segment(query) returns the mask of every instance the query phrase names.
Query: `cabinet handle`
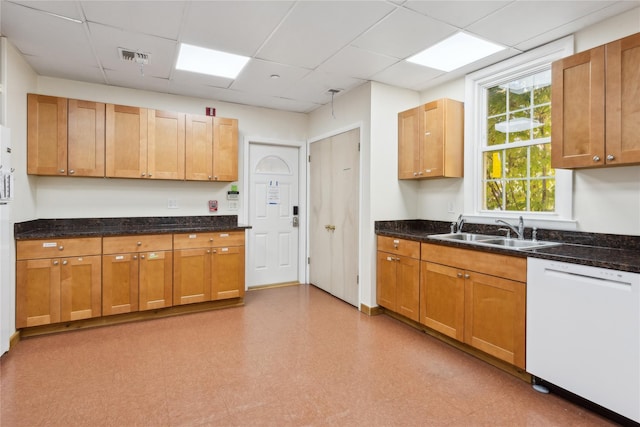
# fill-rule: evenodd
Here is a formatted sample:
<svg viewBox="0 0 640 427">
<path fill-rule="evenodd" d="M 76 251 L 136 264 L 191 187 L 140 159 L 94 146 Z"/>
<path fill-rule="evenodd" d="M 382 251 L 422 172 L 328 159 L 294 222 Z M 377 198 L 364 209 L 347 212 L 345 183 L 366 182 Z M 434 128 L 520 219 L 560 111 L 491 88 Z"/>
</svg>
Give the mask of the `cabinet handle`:
<svg viewBox="0 0 640 427">
<path fill-rule="evenodd" d="M 141 255 L 140 257 L 141 259 L 145 259 L 145 255 Z"/>
<path fill-rule="evenodd" d="M 64 174 L 65 172 L 65 170 L 64 169 L 60 169 L 59 172 L 59 173 Z"/>
<path fill-rule="evenodd" d="M 470 277 L 470 275 L 468 274 L 464 274 L 464 278 L 467 279 L 471 278 Z"/>
<path fill-rule="evenodd" d="M 417 173 L 419 174 L 417 175 L 423 175 L 423 172 L 421 171 Z"/>
<path fill-rule="evenodd" d="M 59 262 L 58 260 L 54 260 L 53 263 L 54 266 L 56 266 L 60 263 Z"/>
<path fill-rule="evenodd" d="M 69 169 L 69 174 L 71 174 L 71 175 L 75 173 L 75 170 L 71 169 L 70 171 Z"/>
<path fill-rule="evenodd" d="M 611 161 L 615 159 L 615 156 L 611 154 L 609 154 L 608 156 L 607 154 L 606 160 Z"/>
<path fill-rule="evenodd" d="M 218 176 L 214 176 L 214 180 L 218 180 Z"/>
<path fill-rule="evenodd" d="M 213 177 L 212 176 L 208 176 L 208 178 L 210 181 Z"/>
<path fill-rule="evenodd" d="M 595 162 L 599 162 L 600 161 L 600 157 L 596 155 L 593 157 L 593 161 Z"/>
<path fill-rule="evenodd" d="M 67 260 L 63 260 L 62 264 L 65 265 L 69 264 L 68 263 L 68 261 Z"/>
<path fill-rule="evenodd" d="M 459 272 L 458 271 L 457 276 L 458 278 L 462 278 L 463 276 L 463 274 Z"/>
<path fill-rule="evenodd" d="M 148 177 L 152 177 L 152 173 L 150 173 L 149 172 Z"/>
<path fill-rule="evenodd" d="M 137 254 L 136 256 L 135 254 L 133 257 L 134 260 L 137 260 L 138 258 Z"/>
<path fill-rule="evenodd" d="M 213 242 L 214 239 L 212 237 L 208 240 L 211 242 Z"/>
<path fill-rule="evenodd" d="M 141 240 L 140 242 L 139 240 L 137 243 L 137 246 L 141 246 L 142 244 Z"/>
<path fill-rule="evenodd" d="M 65 248 L 63 247 L 65 246 L 61 245 L 57 248 L 61 251 Z"/>
<path fill-rule="evenodd" d="M 147 176 L 145 175 L 147 174 L 143 172 L 141 175 L 143 177 Z"/>
<path fill-rule="evenodd" d="M 206 253 L 209 254 L 211 253 L 211 250 L 207 250 Z"/>
<path fill-rule="evenodd" d="M 415 172 L 414 171 L 413 176 L 417 176 L 418 174 L 419 173 Z"/>
</svg>

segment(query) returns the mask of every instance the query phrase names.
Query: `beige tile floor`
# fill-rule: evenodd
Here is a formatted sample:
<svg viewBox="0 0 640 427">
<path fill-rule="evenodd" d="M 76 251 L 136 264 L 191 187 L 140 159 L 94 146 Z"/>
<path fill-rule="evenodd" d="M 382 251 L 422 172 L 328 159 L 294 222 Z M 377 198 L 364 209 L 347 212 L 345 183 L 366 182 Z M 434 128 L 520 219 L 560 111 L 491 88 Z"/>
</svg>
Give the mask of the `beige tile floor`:
<svg viewBox="0 0 640 427">
<path fill-rule="evenodd" d="M 243 307 L 25 339 L 0 359 L 1 426 L 384 426 L 595 426 L 612 425 L 607 420 L 556 396 L 536 393 L 528 384 L 385 315 L 370 317 L 312 286 L 303 285 L 248 292 Z"/>
</svg>

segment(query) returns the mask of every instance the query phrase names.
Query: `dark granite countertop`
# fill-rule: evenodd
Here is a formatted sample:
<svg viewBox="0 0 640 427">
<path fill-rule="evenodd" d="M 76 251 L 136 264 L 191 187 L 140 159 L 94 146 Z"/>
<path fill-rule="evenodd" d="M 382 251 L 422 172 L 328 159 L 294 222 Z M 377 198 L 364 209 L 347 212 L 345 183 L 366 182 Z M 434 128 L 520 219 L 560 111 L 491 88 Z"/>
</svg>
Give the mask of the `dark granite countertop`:
<svg viewBox="0 0 640 427">
<path fill-rule="evenodd" d="M 16 240 L 23 240 L 47 238 L 76 237 L 92 237 L 143 234 L 161 234 L 191 232 L 229 231 L 240 231 L 252 227 L 238 224 L 237 215 L 221 215 L 219 216 L 153 217 L 100 218 L 54 219 L 40 219 L 22 222 L 14 224 L 14 236 Z"/>
<path fill-rule="evenodd" d="M 397 221 L 375 221 L 375 231 L 377 235 L 401 238 L 417 241 L 504 254 L 521 257 L 530 257 L 539 258 L 630 272 L 640 273 L 640 236 L 620 235 L 537 229 L 537 240 L 558 242 L 562 245 L 527 250 L 516 250 L 478 246 L 468 243 L 430 239 L 429 235 L 450 233 L 450 222 L 422 220 L 401 220 Z M 467 232 L 496 235 L 503 235 L 498 231 L 499 225 L 470 224 L 466 223 L 463 231 Z M 525 238 L 531 238 L 532 229 L 528 228 L 525 231 Z"/>
</svg>

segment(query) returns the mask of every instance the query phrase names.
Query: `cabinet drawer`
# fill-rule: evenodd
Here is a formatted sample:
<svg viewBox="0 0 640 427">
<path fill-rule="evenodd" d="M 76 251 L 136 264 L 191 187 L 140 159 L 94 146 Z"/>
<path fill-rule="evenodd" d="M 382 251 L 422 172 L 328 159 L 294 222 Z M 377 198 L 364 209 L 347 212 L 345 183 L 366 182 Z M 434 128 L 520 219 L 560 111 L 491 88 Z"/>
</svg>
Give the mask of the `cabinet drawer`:
<svg viewBox="0 0 640 427">
<path fill-rule="evenodd" d="M 480 250 L 462 249 L 433 244 L 422 243 L 421 254 L 421 260 L 444 265 L 452 266 L 456 268 L 484 273 L 488 275 L 495 276 L 522 282 L 526 282 L 527 278 L 527 263 L 526 258 L 484 252 Z"/>
<path fill-rule="evenodd" d="M 234 231 L 232 232 L 219 232 L 213 233 L 214 235 L 213 246 L 216 247 L 239 246 L 244 246 L 245 242 L 245 231 Z"/>
<path fill-rule="evenodd" d="M 103 254 L 125 253 L 154 251 L 167 250 L 172 250 L 172 234 L 167 234 L 165 235 L 143 235 L 129 236 L 107 237 L 103 237 Z"/>
<path fill-rule="evenodd" d="M 419 259 L 420 257 L 420 242 L 413 241 L 384 236 L 377 236 L 377 248 L 378 250 L 412 258 Z"/>
<path fill-rule="evenodd" d="M 93 238 L 72 238 L 32 240 L 18 241 L 16 245 L 17 252 L 16 256 L 18 260 L 25 259 L 51 258 L 62 257 L 90 255 L 100 255 L 102 238 L 97 237 Z"/>
<path fill-rule="evenodd" d="M 173 241 L 174 249 L 208 248 L 212 246 L 214 238 L 215 233 L 207 232 L 201 233 L 195 233 L 173 234 Z"/>
</svg>

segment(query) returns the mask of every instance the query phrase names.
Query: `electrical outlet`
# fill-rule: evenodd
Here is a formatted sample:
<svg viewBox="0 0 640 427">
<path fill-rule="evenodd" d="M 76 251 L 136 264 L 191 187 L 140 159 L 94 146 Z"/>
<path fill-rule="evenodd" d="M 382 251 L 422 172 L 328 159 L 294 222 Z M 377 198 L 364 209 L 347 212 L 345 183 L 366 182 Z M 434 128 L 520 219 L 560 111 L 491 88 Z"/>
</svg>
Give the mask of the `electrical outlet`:
<svg viewBox="0 0 640 427">
<path fill-rule="evenodd" d="M 177 209 L 178 207 L 178 203 L 177 199 L 173 199 L 169 198 L 168 201 L 168 208 L 171 209 Z"/>
<path fill-rule="evenodd" d="M 238 209 L 238 201 L 234 200 L 229 200 L 229 210 L 237 211 Z"/>
<path fill-rule="evenodd" d="M 449 202 L 447 206 L 448 213 L 455 213 L 454 207 L 454 203 L 453 202 Z"/>
</svg>

